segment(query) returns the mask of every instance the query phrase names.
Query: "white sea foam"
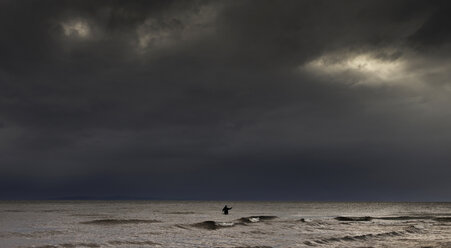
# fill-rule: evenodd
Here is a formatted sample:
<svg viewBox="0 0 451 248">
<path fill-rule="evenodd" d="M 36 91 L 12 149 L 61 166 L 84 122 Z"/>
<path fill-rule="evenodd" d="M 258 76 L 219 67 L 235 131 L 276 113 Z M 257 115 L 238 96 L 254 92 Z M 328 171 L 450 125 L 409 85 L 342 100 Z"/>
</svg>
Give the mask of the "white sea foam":
<svg viewBox="0 0 451 248">
<path fill-rule="evenodd" d="M 252 222 L 258 222 L 260 219 L 257 217 L 253 218 L 249 218 L 249 221 Z"/>
</svg>

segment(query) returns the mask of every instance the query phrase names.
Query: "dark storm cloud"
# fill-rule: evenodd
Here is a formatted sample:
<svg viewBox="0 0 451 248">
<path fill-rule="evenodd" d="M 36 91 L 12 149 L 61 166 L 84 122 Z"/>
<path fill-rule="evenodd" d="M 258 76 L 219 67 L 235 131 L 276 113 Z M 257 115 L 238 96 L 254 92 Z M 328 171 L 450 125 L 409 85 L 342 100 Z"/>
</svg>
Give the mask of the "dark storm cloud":
<svg viewBox="0 0 451 248">
<path fill-rule="evenodd" d="M 425 46 L 433 46 L 442 45 L 450 42 L 450 35 L 449 30 L 451 23 L 451 19 L 449 14 L 451 11 L 451 4 L 445 1 L 441 1 L 440 4 L 435 5 L 432 12 L 428 18 L 416 32 L 410 37 L 413 42 L 421 44 Z"/>
<path fill-rule="evenodd" d="M 0 138 L 1 190 L 3 198 L 31 198 L 85 195 L 103 197 L 119 195 L 170 198 L 199 198 L 343 200 L 447 200 L 450 186 L 442 175 L 448 174 L 451 117 L 448 112 L 449 75 L 447 3 L 439 1 L 249 1 L 231 2 L 209 1 L 30 1 L 26 2 L 2 1 L 0 11 Z"/>
</svg>

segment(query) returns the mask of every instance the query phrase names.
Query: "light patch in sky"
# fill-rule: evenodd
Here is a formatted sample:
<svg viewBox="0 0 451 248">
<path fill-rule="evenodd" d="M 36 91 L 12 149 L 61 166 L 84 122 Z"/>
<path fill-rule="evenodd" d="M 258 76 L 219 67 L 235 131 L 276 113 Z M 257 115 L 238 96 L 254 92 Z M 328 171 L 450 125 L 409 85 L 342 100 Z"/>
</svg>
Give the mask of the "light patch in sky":
<svg viewBox="0 0 451 248">
<path fill-rule="evenodd" d="M 177 31 L 173 29 L 155 28 L 152 27 L 154 21 L 149 19 L 145 22 L 145 26 L 138 29 L 138 44 L 141 49 L 144 49 L 151 45 L 154 46 L 160 46 L 172 44 L 172 39 L 177 35 Z"/>
<path fill-rule="evenodd" d="M 336 76 L 350 82 L 357 84 L 376 85 L 399 82 L 401 78 L 405 77 L 406 75 L 407 62 L 401 58 L 389 59 L 381 58 L 371 53 L 359 53 L 350 55 L 336 54 L 327 54 L 313 60 L 304 65 L 302 68 L 310 72 L 317 74 L 335 77 Z"/>
<path fill-rule="evenodd" d="M 138 52 L 142 53 L 147 51 L 147 49 L 170 47 L 174 45 L 199 39 L 205 35 L 213 32 L 214 28 L 213 23 L 217 16 L 220 6 L 221 5 L 214 4 L 200 7 L 194 14 L 190 12 L 174 13 L 158 18 L 149 18 L 141 25 L 136 29 L 137 37 L 137 44 Z"/>
<path fill-rule="evenodd" d="M 90 28 L 87 22 L 82 20 L 72 20 L 74 21 L 64 22 L 61 24 L 63 29 L 63 31 L 66 36 L 74 36 L 84 38 L 88 37 L 90 34 Z"/>
<path fill-rule="evenodd" d="M 386 87 L 393 87 L 400 92 L 404 92 L 405 96 L 404 101 L 420 110 L 423 110 L 429 113 L 436 113 L 438 114 L 443 112 L 443 106 L 450 106 L 451 82 L 448 78 L 451 78 L 451 60 L 433 56 L 424 56 L 412 51 L 404 50 L 401 56 L 393 56 L 394 53 L 373 52 L 357 53 L 336 52 L 323 55 L 308 62 L 299 68 L 301 72 L 310 74 L 326 82 L 347 84 L 352 87 L 356 86 L 375 87 L 381 86 Z"/>
</svg>

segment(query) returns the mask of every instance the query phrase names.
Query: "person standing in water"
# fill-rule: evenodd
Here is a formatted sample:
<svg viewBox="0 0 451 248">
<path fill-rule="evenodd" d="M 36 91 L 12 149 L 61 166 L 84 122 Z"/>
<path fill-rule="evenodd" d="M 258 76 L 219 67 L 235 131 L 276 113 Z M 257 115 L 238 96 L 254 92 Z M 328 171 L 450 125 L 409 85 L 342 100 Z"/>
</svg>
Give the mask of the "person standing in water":
<svg viewBox="0 0 451 248">
<path fill-rule="evenodd" d="M 232 209 L 232 207 L 228 208 L 226 204 L 222 210 L 224 214 L 224 215 L 228 215 L 228 211 Z"/>
</svg>

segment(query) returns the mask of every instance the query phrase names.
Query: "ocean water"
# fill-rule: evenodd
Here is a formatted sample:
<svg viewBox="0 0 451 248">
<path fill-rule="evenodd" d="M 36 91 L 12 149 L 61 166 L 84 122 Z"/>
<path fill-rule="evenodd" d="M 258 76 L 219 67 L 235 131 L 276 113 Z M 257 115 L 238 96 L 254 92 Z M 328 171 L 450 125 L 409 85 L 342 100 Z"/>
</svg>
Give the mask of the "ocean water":
<svg viewBox="0 0 451 248">
<path fill-rule="evenodd" d="M 0 205 L 0 247 L 37 247 L 42 248 L 65 247 L 260 247 L 384 247 L 414 247 L 418 248 L 435 247 L 451 247 L 451 203 L 328 203 L 306 202 L 229 202 L 163 201 L 54 201 L 12 202 L 2 201 Z M 233 207 L 229 215 L 221 215 L 221 209 L 226 204 Z"/>
</svg>

